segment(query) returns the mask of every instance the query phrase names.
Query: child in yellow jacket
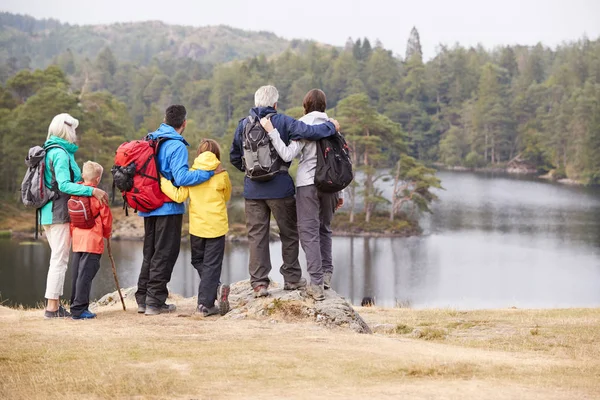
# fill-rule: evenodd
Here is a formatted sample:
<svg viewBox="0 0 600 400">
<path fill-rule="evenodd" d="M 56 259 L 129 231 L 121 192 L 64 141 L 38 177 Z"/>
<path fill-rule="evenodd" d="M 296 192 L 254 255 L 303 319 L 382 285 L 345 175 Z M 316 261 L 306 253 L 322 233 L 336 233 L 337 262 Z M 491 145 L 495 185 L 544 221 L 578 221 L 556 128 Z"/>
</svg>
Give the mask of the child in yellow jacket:
<svg viewBox="0 0 600 400">
<path fill-rule="evenodd" d="M 225 315 L 229 310 L 229 285 L 220 285 L 220 279 L 225 246 L 225 236 L 228 231 L 228 219 L 226 203 L 231 198 L 231 183 L 227 172 L 214 175 L 210 180 L 196 186 L 184 187 L 176 187 L 168 180 L 161 176 L 161 190 L 174 201 L 180 203 L 190 198 L 189 208 L 190 218 L 189 227 L 192 258 L 192 264 L 200 276 L 200 283 L 198 293 L 198 312 L 206 316 L 218 314 Z M 220 147 L 216 141 L 209 139 L 204 139 L 199 146 L 197 156 L 191 169 L 196 170 L 200 169 L 207 171 L 214 170 L 220 165 Z M 214 305 L 218 297 L 218 305 Z"/>
</svg>

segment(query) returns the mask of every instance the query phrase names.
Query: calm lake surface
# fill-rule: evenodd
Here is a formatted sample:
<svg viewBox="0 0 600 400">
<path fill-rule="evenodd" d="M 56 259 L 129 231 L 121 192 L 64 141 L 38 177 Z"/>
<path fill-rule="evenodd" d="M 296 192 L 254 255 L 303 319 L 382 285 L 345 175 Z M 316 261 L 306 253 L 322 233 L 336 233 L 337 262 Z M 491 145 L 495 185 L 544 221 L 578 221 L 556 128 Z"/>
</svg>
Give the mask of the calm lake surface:
<svg viewBox="0 0 600 400">
<path fill-rule="evenodd" d="M 440 199 L 434 206 L 434 215 L 422 218 L 425 236 L 410 238 L 334 238 L 334 289 L 357 305 L 365 297 L 374 297 L 377 305 L 392 307 L 398 304 L 418 308 L 435 307 L 470 308 L 531 307 L 536 308 L 600 306 L 600 191 L 561 185 L 530 179 L 459 172 L 439 172 L 445 190 L 439 193 Z M 0 240 L 0 299 L 6 304 L 20 304 L 32 306 L 43 300 L 50 251 L 46 243 L 28 244 L 10 240 Z M 113 250 L 122 287 L 135 286 L 142 260 L 142 242 L 113 242 Z M 188 296 L 196 295 L 198 277 L 190 262 L 189 244 L 184 243 L 169 287 L 172 292 Z M 248 251 L 245 244 L 227 245 L 222 280 L 229 283 L 247 278 Z M 97 297 L 114 290 L 114 282 L 107 254 L 102 258 L 102 268 L 94 281 L 92 295 Z M 280 242 L 271 243 L 271 256 L 274 269 L 271 276 L 274 281 L 283 282 L 278 270 L 281 260 Z M 65 298 L 70 294 L 70 268 L 66 281 Z M 300 253 L 301 264 L 305 267 L 304 253 Z"/>
</svg>

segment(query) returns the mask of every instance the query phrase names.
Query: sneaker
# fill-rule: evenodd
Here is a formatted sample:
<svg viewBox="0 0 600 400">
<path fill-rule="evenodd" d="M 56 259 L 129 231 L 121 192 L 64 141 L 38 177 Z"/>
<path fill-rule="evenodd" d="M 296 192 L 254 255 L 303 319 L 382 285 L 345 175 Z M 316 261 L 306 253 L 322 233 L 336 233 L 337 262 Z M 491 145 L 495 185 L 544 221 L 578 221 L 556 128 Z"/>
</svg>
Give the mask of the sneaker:
<svg viewBox="0 0 600 400">
<path fill-rule="evenodd" d="M 176 305 L 172 304 L 164 304 L 162 307 L 146 306 L 145 315 L 148 316 L 152 316 L 161 314 L 166 313 L 170 313 L 176 311 Z"/>
<path fill-rule="evenodd" d="M 72 319 L 76 320 L 85 319 L 92 319 L 96 318 L 97 315 L 96 314 L 89 311 L 89 310 L 85 310 L 78 316 L 73 315 L 72 318 Z"/>
<path fill-rule="evenodd" d="M 219 314 L 220 310 L 218 306 L 214 306 L 209 308 L 203 305 L 198 305 L 197 310 L 197 312 L 203 314 L 204 317 L 206 317 Z"/>
<path fill-rule="evenodd" d="M 228 285 L 220 285 L 218 289 L 218 300 L 219 312 L 221 316 L 222 316 L 228 313 L 230 309 L 230 306 L 228 298 L 230 291 L 230 286 Z"/>
<path fill-rule="evenodd" d="M 302 278 L 297 282 L 293 283 L 287 282 L 284 283 L 284 290 L 297 290 L 306 287 L 307 283 L 306 279 Z"/>
<path fill-rule="evenodd" d="M 144 304 L 138 304 L 138 306 L 137 313 L 144 314 L 146 311 L 146 305 Z"/>
<path fill-rule="evenodd" d="M 45 319 L 60 318 L 67 318 L 72 317 L 71 313 L 70 313 L 61 305 L 60 304 L 58 310 L 52 312 L 47 310 L 45 310 L 44 317 Z"/>
<path fill-rule="evenodd" d="M 325 273 L 323 277 L 324 283 L 323 283 L 325 291 L 331 288 L 331 285 L 332 273 Z"/>
<path fill-rule="evenodd" d="M 254 297 L 257 298 L 262 297 L 266 297 L 270 294 L 269 293 L 266 286 L 262 285 L 261 285 L 254 288 Z"/>
<path fill-rule="evenodd" d="M 307 287 L 306 293 L 316 301 L 321 301 L 325 299 L 325 297 L 323 285 L 319 285 L 311 284 Z"/>
</svg>

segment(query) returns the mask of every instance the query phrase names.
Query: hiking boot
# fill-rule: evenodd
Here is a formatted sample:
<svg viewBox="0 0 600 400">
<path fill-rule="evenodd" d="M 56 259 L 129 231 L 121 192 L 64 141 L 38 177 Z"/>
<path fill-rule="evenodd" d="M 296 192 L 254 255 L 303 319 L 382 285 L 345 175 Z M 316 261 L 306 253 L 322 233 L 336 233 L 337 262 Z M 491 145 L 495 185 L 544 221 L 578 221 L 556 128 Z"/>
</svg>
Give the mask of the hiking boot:
<svg viewBox="0 0 600 400">
<path fill-rule="evenodd" d="M 228 298 L 230 291 L 230 286 L 228 285 L 220 285 L 217 292 L 218 296 L 218 300 L 219 312 L 221 316 L 222 316 L 228 313 L 230 309 L 230 306 Z"/>
<path fill-rule="evenodd" d="M 96 318 L 97 315 L 88 310 L 84 310 L 79 316 L 72 315 L 72 319 L 76 320 L 85 319 L 92 319 Z"/>
<path fill-rule="evenodd" d="M 327 290 L 331 288 L 331 285 L 332 273 L 324 273 L 323 280 L 324 281 L 323 284 L 325 290 Z"/>
<path fill-rule="evenodd" d="M 296 290 L 301 289 L 306 287 L 307 283 L 306 279 L 302 278 L 297 282 L 293 283 L 287 282 L 284 283 L 284 290 Z"/>
<path fill-rule="evenodd" d="M 262 285 L 261 285 L 254 288 L 254 297 L 257 298 L 262 297 L 266 297 L 270 294 L 269 293 L 266 286 Z"/>
<path fill-rule="evenodd" d="M 220 310 L 218 306 L 214 306 L 209 308 L 203 305 L 198 305 L 197 310 L 197 312 L 202 314 L 204 318 L 205 317 L 206 317 L 219 314 Z"/>
<path fill-rule="evenodd" d="M 144 304 L 138 304 L 138 306 L 137 313 L 144 314 L 146 311 L 146 305 Z"/>
<path fill-rule="evenodd" d="M 325 297 L 323 285 L 319 285 L 311 284 L 307 287 L 306 293 L 316 301 L 321 301 L 325 299 Z"/>
<path fill-rule="evenodd" d="M 70 313 L 61 305 L 60 304 L 58 310 L 52 312 L 52 311 L 45 310 L 44 317 L 45 319 L 60 318 L 67 318 L 72 317 L 71 313 Z"/>
<path fill-rule="evenodd" d="M 148 316 L 152 316 L 161 314 L 166 313 L 170 313 L 176 311 L 176 306 L 173 304 L 164 304 L 162 307 L 146 306 L 145 315 Z"/>
</svg>

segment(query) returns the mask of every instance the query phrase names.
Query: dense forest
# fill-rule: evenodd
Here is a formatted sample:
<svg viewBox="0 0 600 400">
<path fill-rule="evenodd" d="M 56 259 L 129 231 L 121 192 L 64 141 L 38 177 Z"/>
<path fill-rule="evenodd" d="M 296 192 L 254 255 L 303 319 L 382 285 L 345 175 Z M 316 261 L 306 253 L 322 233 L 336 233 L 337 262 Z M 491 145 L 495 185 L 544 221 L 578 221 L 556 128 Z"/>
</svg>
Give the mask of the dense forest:
<svg viewBox="0 0 600 400">
<path fill-rule="evenodd" d="M 185 136 L 193 143 L 206 136 L 218 138 L 226 147 L 239 120 L 248 114 L 257 87 L 273 83 L 280 91 L 279 108 L 298 118 L 303 95 L 315 86 L 326 91 L 330 115 L 338 118 L 352 145 L 355 164 L 364 177 L 357 188 L 367 201 L 366 214 L 383 202 L 400 203 L 409 191 L 421 210 L 426 210 L 432 194 L 417 187 L 439 185 L 425 165 L 439 164 L 470 167 L 503 167 L 517 157 L 542 172 L 553 171 L 555 177 L 568 177 L 589 184 L 600 184 L 600 91 L 600 40 L 583 39 L 551 49 L 544 46 L 508 46 L 492 49 L 440 45 L 436 55 L 428 61 L 423 60 L 418 30 L 410 31 L 405 56 L 394 55 L 379 42 L 372 45 L 368 39 L 349 40 L 344 48 L 299 41 L 286 42 L 268 33 L 247 33 L 224 27 L 208 28 L 176 27 L 154 22 L 81 27 L 1 13 L 0 18 L 0 80 L 1 166 L 0 188 L 4 194 L 17 191 L 27 148 L 43 141 L 52 115 L 66 111 L 81 119 L 81 158 L 95 158 L 109 168 L 114 150 L 122 140 L 140 137 L 157 127 L 168 104 L 183 103 L 188 109 L 190 122 Z M 377 179 L 391 179 L 399 190 L 397 199 L 382 199 L 375 186 Z M 181 50 L 190 41 L 211 45 L 193 54 Z M 420 178 L 411 185 L 404 185 L 415 173 Z M 210 29 L 226 32 L 211 36 Z M 377 171 L 388 168 L 387 176 Z"/>
</svg>

